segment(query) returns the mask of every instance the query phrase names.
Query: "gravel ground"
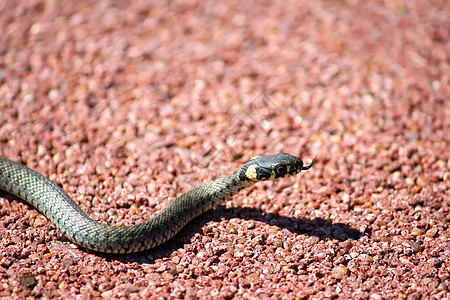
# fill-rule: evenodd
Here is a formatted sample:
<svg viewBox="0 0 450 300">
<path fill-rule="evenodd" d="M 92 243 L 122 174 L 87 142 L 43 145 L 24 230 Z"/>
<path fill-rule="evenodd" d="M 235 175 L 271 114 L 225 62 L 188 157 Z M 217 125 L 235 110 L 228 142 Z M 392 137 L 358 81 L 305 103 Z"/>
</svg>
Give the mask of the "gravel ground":
<svg viewBox="0 0 450 300">
<path fill-rule="evenodd" d="M 257 185 L 194 220 L 167 244 L 136 255 L 104 255 L 73 246 L 41 213 L 9 195 L 0 196 L 0 297 L 121 298 L 194 298 L 369 299 L 450 299 L 450 101 L 450 8 L 446 0 L 360 1 L 104 1 L 7 1 L 0 1 L 0 155 L 23 163 L 56 181 L 94 220 L 122 226 L 149 219 L 179 194 L 234 170 L 254 155 L 286 152 L 300 156 L 307 164 L 317 153 L 319 164 L 293 178 Z"/>
</svg>

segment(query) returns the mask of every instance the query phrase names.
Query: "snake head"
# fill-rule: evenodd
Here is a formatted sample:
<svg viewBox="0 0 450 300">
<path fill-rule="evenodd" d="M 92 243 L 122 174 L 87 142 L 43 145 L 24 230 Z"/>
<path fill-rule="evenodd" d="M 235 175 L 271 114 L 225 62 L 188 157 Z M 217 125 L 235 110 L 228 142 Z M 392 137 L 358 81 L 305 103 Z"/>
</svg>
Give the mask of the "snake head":
<svg viewBox="0 0 450 300">
<path fill-rule="evenodd" d="M 292 176 L 303 170 L 307 170 L 313 166 L 316 162 L 316 157 L 310 165 L 306 166 L 303 165 L 303 161 L 299 158 L 286 153 L 281 153 L 274 155 L 268 155 L 255 157 L 253 158 L 241 168 L 240 176 L 241 180 L 254 181 L 252 182 L 270 180 Z"/>
</svg>

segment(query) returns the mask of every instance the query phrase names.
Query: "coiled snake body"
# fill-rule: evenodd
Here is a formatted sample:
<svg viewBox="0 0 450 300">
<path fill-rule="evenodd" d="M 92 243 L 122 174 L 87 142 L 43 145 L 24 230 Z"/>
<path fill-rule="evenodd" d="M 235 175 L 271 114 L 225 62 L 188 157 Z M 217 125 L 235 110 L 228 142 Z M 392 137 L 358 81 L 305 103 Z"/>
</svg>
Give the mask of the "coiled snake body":
<svg viewBox="0 0 450 300">
<path fill-rule="evenodd" d="M 0 157 L 0 189 L 16 196 L 31 204 L 47 217 L 68 239 L 77 244 L 92 250 L 109 253 L 133 253 L 156 247 L 171 238 L 185 226 L 188 222 L 227 199 L 242 189 L 250 186 L 259 181 L 281 178 L 294 175 L 313 166 L 315 160 L 308 166 L 303 166 L 302 160 L 294 156 L 284 153 L 255 157 L 231 174 L 198 187 L 179 196 L 158 214 L 149 220 L 142 223 L 129 226 L 111 226 L 100 223 L 92 219 L 56 184 L 37 172 L 3 157 Z"/>
</svg>

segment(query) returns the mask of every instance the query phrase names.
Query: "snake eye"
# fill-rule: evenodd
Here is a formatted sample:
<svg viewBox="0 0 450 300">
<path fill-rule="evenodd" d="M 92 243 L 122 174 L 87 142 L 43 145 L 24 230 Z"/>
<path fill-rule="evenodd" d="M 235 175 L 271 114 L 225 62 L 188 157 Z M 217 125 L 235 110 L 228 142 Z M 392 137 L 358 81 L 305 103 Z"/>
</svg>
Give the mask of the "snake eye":
<svg viewBox="0 0 450 300">
<path fill-rule="evenodd" d="M 287 172 L 287 167 L 284 165 L 279 165 L 275 167 L 275 170 L 278 175 L 282 175 L 281 176 L 286 174 Z"/>
</svg>

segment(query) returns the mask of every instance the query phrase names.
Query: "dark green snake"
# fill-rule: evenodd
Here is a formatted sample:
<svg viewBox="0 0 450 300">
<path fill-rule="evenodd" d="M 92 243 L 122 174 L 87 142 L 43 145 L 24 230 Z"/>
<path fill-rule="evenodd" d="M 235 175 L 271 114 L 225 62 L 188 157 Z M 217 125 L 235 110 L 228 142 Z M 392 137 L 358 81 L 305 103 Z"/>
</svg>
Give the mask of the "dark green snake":
<svg viewBox="0 0 450 300">
<path fill-rule="evenodd" d="M 189 222 L 196 217 L 216 206 L 242 189 L 260 181 L 270 180 L 294 175 L 303 170 L 307 170 L 315 164 L 316 159 L 308 166 L 304 166 L 301 159 L 286 153 L 255 157 L 231 174 L 193 189 L 179 196 L 158 214 L 146 222 L 129 226 L 112 226 L 103 224 L 93 220 L 56 184 L 37 172 L 3 157 L 0 157 L 0 189 L 21 198 L 35 207 L 42 213 L 71 241 L 86 248 L 100 252 L 113 253 L 131 253 L 141 251 L 155 247 L 167 241 L 177 233 Z"/>
</svg>

